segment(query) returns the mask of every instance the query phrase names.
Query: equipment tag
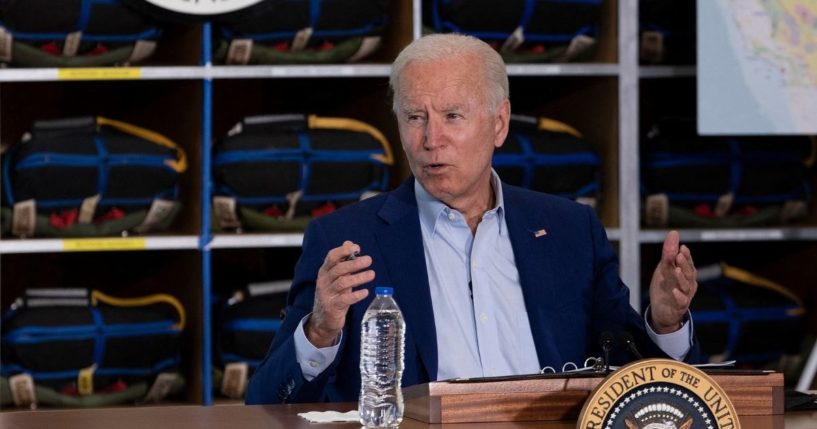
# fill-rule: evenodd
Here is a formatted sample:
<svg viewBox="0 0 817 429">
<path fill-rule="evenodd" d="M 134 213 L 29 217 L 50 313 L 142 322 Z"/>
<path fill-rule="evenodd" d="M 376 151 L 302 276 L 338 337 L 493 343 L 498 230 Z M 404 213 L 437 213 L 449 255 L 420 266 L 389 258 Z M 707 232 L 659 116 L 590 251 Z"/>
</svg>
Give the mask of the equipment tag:
<svg viewBox="0 0 817 429">
<path fill-rule="evenodd" d="M 12 234 L 21 237 L 30 237 L 34 235 L 36 224 L 36 202 L 34 199 L 30 199 L 13 204 L 12 227 Z"/>
<path fill-rule="evenodd" d="M 32 376 L 26 373 L 21 373 L 8 378 L 10 388 L 14 403 L 17 407 L 29 407 L 32 409 L 36 409 L 37 401 L 35 387 Z"/>
<path fill-rule="evenodd" d="M 93 381 L 94 373 L 97 368 L 97 364 L 95 363 L 89 367 L 81 369 L 78 375 L 77 386 L 79 394 L 84 396 L 89 395 L 94 393 L 94 386 Z"/>
<path fill-rule="evenodd" d="M 226 364 L 221 386 L 221 392 L 226 396 L 233 399 L 239 399 L 243 398 L 245 392 L 248 379 L 248 364 L 245 362 L 235 362 Z"/>
</svg>

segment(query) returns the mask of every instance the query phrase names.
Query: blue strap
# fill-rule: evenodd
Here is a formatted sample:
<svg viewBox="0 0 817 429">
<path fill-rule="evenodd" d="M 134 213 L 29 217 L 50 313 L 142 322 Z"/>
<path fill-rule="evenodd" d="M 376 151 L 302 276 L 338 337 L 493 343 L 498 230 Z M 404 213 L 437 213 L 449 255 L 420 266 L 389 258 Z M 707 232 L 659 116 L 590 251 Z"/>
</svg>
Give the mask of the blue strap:
<svg viewBox="0 0 817 429">
<path fill-rule="evenodd" d="M 98 334 L 95 339 L 94 343 L 93 362 L 99 366 L 103 363 L 105 354 L 106 335 L 105 330 L 105 323 L 103 320 L 101 313 L 97 307 L 90 307 L 89 310 L 94 322 L 95 328 Z"/>
<path fill-rule="evenodd" d="M 179 366 L 180 356 L 175 357 L 166 359 L 159 362 L 150 367 L 139 367 L 135 368 L 127 367 L 98 367 L 94 372 L 94 376 L 105 376 L 109 377 L 124 376 L 145 377 L 154 375 L 166 369 Z M 36 380 L 53 380 L 76 379 L 79 374 L 79 370 L 49 371 L 35 371 L 16 364 L 3 365 L 0 374 L 6 377 L 21 373 L 28 373 Z"/>
<path fill-rule="evenodd" d="M 101 197 L 105 195 L 105 191 L 107 187 L 107 179 L 108 171 L 107 164 L 108 152 L 101 135 L 96 135 L 94 139 L 97 152 L 98 177 L 97 184 L 97 194 Z"/>
<path fill-rule="evenodd" d="M 233 353 L 221 353 L 221 361 L 226 364 L 236 362 L 246 362 L 250 368 L 256 368 L 260 363 L 260 359 L 249 359 L 246 357 Z"/>
<path fill-rule="evenodd" d="M 729 187 L 730 193 L 736 194 L 740 186 L 742 178 L 742 162 L 740 162 L 741 156 L 740 144 L 733 138 L 728 138 L 727 141 L 729 145 L 730 153 L 732 156 L 732 160 L 730 164 L 730 185 Z"/>
<path fill-rule="evenodd" d="M 13 206 L 16 203 L 13 190 L 12 189 L 10 177 L 11 161 L 14 157 L 20 145 L 13 145 L 12 147 L 2 160 L 2 184 L 5 195 L 5 197 L 9 204 Z"/>
<path fill-rule="evenodd" d="M 519 26 L 526 28 L 530 22 L 533 16 L 534 7 L 536 2 L 535 0 L 525 0 L 524 9 L 519 22 Z"/>
<path fill-rule="evenodd" d="M 222 325 L 222 331 L 239 331 L 262 332 L 277 332 L 282 324 L 281 319 L 263 319 L 244 318 L 240 319 L 234 319 Z"/>
<path fill-rule="evenodd" d="M 306 190 L 311 178 L 311 166 L 310 153 L 311 147 L 308 132 L 300 131 L 297 135 L 301 150 L 304 155 L 304 159 L 301 166 L 301 176 L 299 182 L 299 189 Z"/>
<path fill-rule="evenodd" d="M 321 15 L 321 0 L 310 0 L 309 5 L 310 8 L 309 13 L 309 17 L 310 27 L 315 28 L 316 27 Z"/>
</svg>

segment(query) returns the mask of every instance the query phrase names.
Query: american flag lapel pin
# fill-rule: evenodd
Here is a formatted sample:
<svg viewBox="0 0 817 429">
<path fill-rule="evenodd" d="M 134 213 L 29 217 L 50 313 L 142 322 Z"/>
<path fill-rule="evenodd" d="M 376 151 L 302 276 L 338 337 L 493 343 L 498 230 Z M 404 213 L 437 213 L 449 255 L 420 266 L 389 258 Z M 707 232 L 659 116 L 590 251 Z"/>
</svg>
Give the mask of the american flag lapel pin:
<svg viewBox="0 0 817 429">
<path fill-rule="evenodd" d="M 535 238 L 539 238 L 543 236 L 547 235 L 547 231 L 544 229 L 540 229 L 535 231 L 534 232 L 534 236 Z"/>
</svg>

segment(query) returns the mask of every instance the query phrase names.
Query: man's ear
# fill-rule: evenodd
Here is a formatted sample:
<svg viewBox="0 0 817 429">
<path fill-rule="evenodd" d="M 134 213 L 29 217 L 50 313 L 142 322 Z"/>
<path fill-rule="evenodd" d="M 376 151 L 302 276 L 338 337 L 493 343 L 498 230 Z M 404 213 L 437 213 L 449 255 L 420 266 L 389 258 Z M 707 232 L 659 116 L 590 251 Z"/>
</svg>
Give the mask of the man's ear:
<svg viewBox="0 0 817 429">
<path fill-rule="evenodd" d="M 510 100 L 506 98 L 500 104 L 497 110 L 495 118 L 495 140 L 494 144 L 495 148 L 501 147 L 504 143 L 509 131 L 510 109 Z"/>
</svg>

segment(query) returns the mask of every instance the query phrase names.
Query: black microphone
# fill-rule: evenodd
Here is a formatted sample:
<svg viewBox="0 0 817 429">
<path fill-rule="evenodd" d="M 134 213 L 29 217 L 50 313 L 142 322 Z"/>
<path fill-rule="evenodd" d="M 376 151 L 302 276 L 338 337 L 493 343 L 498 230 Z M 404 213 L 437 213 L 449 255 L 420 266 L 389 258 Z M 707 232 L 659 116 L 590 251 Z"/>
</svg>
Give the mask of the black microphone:
<svg viewBox="0 0 817 429">
<path fill-rule="evenodd" d="M 610 352 L 613 347 L 614 339 L 613 334 L 609 331 L 605 331 L 601 333 L 600 342 L 602 349 L 604 353 L 605 373 L 609 373 L 610 357 Z"/>
<path fill-rule="evenodd" d="M 643 359 L 643 357 L 636 347 L 634 339 L 632 335 L 628 332 L 624 331 L 619 331 L 619 339 L 626 347 L 638 360 Z"/>
</svg>

